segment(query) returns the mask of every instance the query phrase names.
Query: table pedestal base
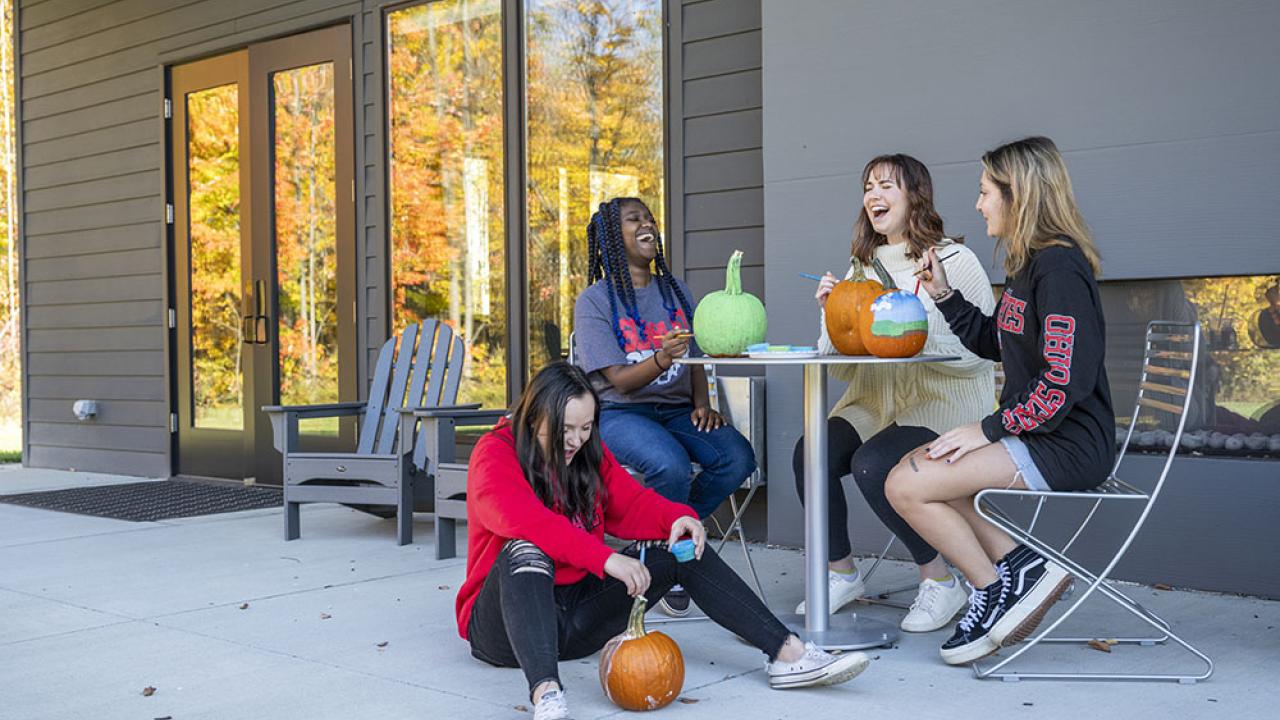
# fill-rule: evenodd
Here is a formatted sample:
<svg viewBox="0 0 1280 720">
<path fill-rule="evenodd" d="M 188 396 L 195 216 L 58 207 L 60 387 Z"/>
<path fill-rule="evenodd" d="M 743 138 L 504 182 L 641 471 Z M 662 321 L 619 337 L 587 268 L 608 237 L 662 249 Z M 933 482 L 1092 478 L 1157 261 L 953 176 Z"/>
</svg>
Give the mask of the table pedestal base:
<svg viewBox="0 0 1280 720">
<path fill-rule="evenodd" d="M 890 645 L 898 640 L 899 634 L 898 626 L 872 618 L 862 617 L 855 613 L 843 613 L 829 617 L 826 631 L 814 632 L 805 629 L 805 615 L 791 613 L 779 615 L 779 619 L 803 640 L 810 642 L 826 650 L 857 650 Z"/>
</svg>

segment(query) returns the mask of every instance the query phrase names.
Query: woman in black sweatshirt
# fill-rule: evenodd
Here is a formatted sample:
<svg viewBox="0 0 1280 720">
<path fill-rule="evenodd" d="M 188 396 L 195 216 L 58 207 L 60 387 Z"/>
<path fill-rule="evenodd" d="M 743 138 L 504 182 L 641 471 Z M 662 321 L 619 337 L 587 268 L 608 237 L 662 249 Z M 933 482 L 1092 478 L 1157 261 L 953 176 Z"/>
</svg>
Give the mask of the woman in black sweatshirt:
<svg viewBox="0 0 1280 720">
<path fill-rule="evenodd" d="M 923 537 L 964 573 L 973 587 L 969 609 L 940 651 L 950 665 L 971 662 L 1026 638 L 1071 583 L 1067 570 L 1015 541 L 975 513 L 972 497 L 984 489 L 1082 490 L 1097 486 L 1107 478 L 1115 459 L 1113 408 L 1104 363 L 1104 322 L 1096 279 L 1100 259 L 1078 209 L 1062 156 L 1049 138 L 1032 137 L 999 147 L 985 154 L 977 209 L 987 221 L 987 231 L 1005 251 L 1006 286 L 994 316 L 987 316 L 947 283 L 945 271 L 932 250 L 919 262 L 922 281 L 958 338 L 976 355 L 1004 363 L 1005 382 L 997 410 L 979 422 L 955 428 L 905 457 L 889 476 L 886 491 L 893 506 Z"/>
</svg>

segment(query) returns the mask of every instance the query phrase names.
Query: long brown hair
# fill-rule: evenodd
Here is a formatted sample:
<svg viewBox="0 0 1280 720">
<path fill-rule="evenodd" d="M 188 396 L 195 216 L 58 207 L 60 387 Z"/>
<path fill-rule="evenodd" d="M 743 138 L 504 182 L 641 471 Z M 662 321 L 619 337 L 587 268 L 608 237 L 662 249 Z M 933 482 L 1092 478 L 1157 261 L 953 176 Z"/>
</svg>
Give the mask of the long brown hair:
<svg viewBox="0 0 1280 720">
<path fill-rule="evenodd" d="M 601 520 L 597 515 L 597 505 L 604 500 L 603 483 L 598 471 L 604 455 L 599 431 L 600 401 L 586 374 L 578 367 L 562 360 L 548 365 L 535 375 L 521 397 L 513 414 L 512 425 L 517 454 L 526 479 L 544 505 L 578 522 L 588 530 Z M 567 466 L 564 460 L 564 410 L 572 398 L 591 397 L 595 407 L 593 427 L 587 442 L 580 448 Z M 549 457 L 545 456 L 537 434 L 544 423 L 548 431 Z"/>
<path fill-rule="evenodd" d="M 915 158 L 905 154 L 887 154 L 875 157 L 866 164 L 862 173 L 862 187 L 864 193 L 872 171 L 881 166 L 887 167 L 894 180 L 903 190 L 909 203 L 906 233 L 908 258 L 919 259 L 930 248 L 939 245 L 945 237 L 943 221 L 934 207 L 931 175 L 925 165 Z M 865 264 L 872 263 L 876 247 L 888 243 L 887 237 L 875 231 L 872 225 L 865 206 L 860 203 L 861 207 L 855 226 L 850 254 Z M 950 237 L 956 242 L 963 242 L 963 237 Z"/>
<path fill-rule="evenodd" d="M 1100 256 L 1076 203 L 1070 178 L 1060 151 L 1048 137 L 1035 136 L 1002 145 L 984 154 L 981 160 L 985 174 L 999 189 L 1005 205 L 1004 237 L 998 238 L 998 246 L 1006 251 L 1005 268 L 1007 275 L 1015 276 L 1028 265 L 1032 252 L 1051 246 L 1079 247 L 1096 276 L 1101 272 Z"/>
</svg>

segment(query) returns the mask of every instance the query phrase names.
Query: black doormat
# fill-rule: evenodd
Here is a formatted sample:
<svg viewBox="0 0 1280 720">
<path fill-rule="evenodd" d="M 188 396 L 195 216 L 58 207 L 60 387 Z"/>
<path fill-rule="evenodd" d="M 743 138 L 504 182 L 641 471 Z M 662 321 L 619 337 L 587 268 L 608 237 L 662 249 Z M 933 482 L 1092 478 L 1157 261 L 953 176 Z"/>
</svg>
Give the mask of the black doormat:
<svg viewBox="0 0 1280 720">
<path fill-rule="evenodd" d="M 143 522 L 278 507 L 282 505 L 281 491 L 277 488 L 196 482 L 180 480 L 166 480 L 57 490 L 0 496 L 0 502 L 57 511 L 137 522 Z"/>
</svg>

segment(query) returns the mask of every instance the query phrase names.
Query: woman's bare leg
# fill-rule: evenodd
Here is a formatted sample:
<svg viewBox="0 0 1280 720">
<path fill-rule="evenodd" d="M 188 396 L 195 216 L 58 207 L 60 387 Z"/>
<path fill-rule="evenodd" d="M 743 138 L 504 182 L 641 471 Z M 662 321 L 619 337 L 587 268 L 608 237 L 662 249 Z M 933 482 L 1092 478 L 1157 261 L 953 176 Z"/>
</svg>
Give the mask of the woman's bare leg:
<svg viewBox="0 0 1280 720">
<path fill-rule="evenodd" d="M 957 462 L 949 463 L 942 459 L 931 460 L 920 449 L 908 454 L 890 473 L 886 487 L 887 496 L 894 507 L 920 535 L 958 568 L 975 587 L 987 587 L 998 580 L 989 550 L 1011 549 L 1015 546 L 1008 537 L 973 514 L 973 518 L 996 533 L 991 535 L 986 529 L 976 530 L 969 516 L 954 506 L 953 501 L 971 502 L 975 493 L 988 488 L 1025 488 L 1021 480 L 1015 477 L 1016 467 L 1005 449 L 997 443 L 970 452 Z"/>
</svg>

